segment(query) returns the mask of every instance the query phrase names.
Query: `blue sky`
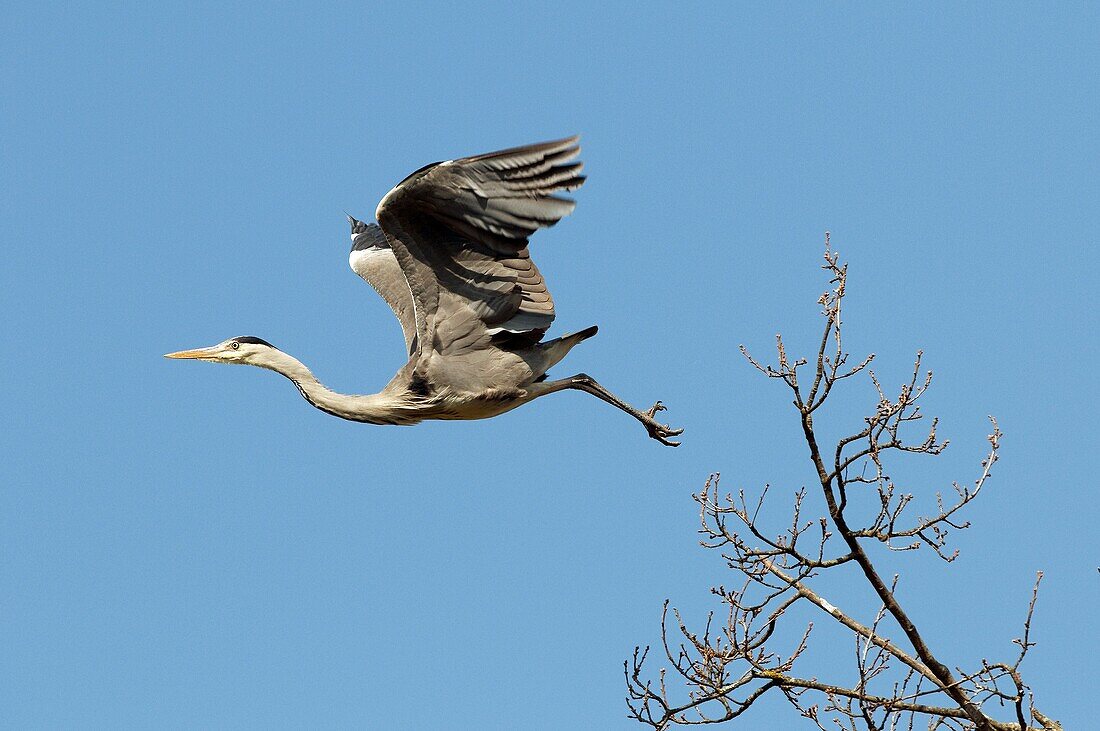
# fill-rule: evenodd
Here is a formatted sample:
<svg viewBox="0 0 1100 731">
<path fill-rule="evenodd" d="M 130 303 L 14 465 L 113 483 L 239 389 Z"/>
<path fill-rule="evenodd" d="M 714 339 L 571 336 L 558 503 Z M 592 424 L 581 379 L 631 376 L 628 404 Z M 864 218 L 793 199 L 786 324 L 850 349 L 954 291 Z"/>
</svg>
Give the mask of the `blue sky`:
<svg viewBox="0 0 1100 731">
<path fill-rule="evenodd" d="M 885 571 L 903 571 L 901 596 L 948 664 L 1012 656 L 1035 571 L 1046 571 L 1025 675 L 1046 714 L 1083 727 L 1098 666 L 1094 369 L 1097 358 L 1098 10 L 1089 4 L 1011 5 L 695 7 L 557 2 L 536 7 L 420 3 L 245 6 L 120 4 L 8 6 L 0 54 L 0 204 L 6 252 L 1 293 L 6 431 L 0 502 L 0 727 L 626 728 L 621 664 L 635 645 L 656 642 L 665 597 L 698 621 L 712 605 L 707 587 L 732 580 L 720 559 L 698 548 L 691 494 L 716 470 L 728 488 L 793 490 L 813 479 L 786 395 L 739 359 L 739 342 L 764 355 L 779 330 L 796 351 L 813 347 L 823 231 L 851 265 L 847 342 L 854 353 L 876 351 L 885 383 L 900 384 L 919 346 L 938 379 L 926 402 L 953 445 L 940 460 L 905 467 L 922 495 L 975 476 L 991 412 L 1006 432 L 1002 459 L 949 568 L 923 555 L 888 556 Z M 581 393 L 558 394 L 491 421 L 384 428 L 342 422 L 313 410 L 274 373 L 162 360 L 161 353 L 251 333 L 301 358 L 333 389 L 365 393 L 381 387 L 403 362 L 400 332 L 382 301 L 348 269 L 345 210 L 365 218 L 395 181 L 427 162 L 581 132 L 588 178 L 574 215 L 532 243 L 557 302 L 557 333 L 599 323 L 600 335 L 576 349 L 554 373 L 586 371 L 638 406 L 664 399 L 671 422 L 688 428 L 680 450 L 660 448 L 632 420 Z M 853 381 L 823 421 L 835 433 L 874 401 L 869 382 Z M 777 701 L 756 708 L 742 727 L 795 727 L 797 719 Z M 819 586 L 834 603 L 870 609 L 857 582 Z"/>
</svg>

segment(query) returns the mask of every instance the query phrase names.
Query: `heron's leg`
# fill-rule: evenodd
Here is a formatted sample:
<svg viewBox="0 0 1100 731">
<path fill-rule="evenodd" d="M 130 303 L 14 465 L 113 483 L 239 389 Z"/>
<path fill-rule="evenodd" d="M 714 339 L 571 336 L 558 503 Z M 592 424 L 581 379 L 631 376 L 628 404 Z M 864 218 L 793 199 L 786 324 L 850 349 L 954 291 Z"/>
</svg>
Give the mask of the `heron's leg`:
<svg viewBox="0 0 1100 731">
<path fill-rule="evenodd" d="M 666 409 L 659 400 L 646 413 L 638 410 L 620 399 L 597 382 L 589 375 L 581 373 L 566 379 L 539 384 L 545 389 L 541 395 L 567 389 L 584 391 L 610 404 L 632 416 L 644 425 L 651 437 L 668 446 L 679 446 L 679 442 L 671 441 L 670 437 L 678 436 L 684 429 L 673 429 L 667 425 L 658 423 L 654 417 L 659 412 Z"/>
</svg>

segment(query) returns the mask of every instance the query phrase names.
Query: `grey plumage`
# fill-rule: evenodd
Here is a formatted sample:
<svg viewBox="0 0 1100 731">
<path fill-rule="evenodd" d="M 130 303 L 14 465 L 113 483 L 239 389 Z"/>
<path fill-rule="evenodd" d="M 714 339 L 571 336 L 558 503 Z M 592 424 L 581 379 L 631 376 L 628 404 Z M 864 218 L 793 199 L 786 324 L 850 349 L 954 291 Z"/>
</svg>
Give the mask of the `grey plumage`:
<svg viewBox="0 0 1100 731">
<path fill-rule="evenodd" d="M 379 226 L 365 223 L 348 216 L 352 229 L 352 249 L 349 261 L 352 270 L 370 284 L 390 307 L 401 326 L 406 346 L 406 355 L 412 355 L 416 349 L 416 329 L 412 296 L 407 282 L 384 234 Z"/>
<path fill-rule="evenodd" d="M 349 217 L 352 233 L 351 268 L 374 288 L 392 309 L 402 328 L 409 361 L 380 393 L 361 396 L 341 395 L 324 388 L 302 363 L 265 343 L 239 338 L 205 349 L 172 353 L 169 357 L 251 364 L 277 371 L 290 378 L 313 406 L 343 418 L 382 424 L 413 424 L 425 419 L 477 419 L 498 415 L 543 395 L 566 389 L 583 390 L 636 417 L 654 439 L 675 447 L 671 437 L 681 433 L 655 421 L 660 402 L 644 413 L 624 403 L 585 374 L 552 382 L 545 373 L 580 342 L 596 333 L 596 327 L 544 342 L 543 336 L 555 318 L 554 302 L 528 250 L 528 237 L 572 212 L 575 202 L 559 194 L 580 188 L 584 181 L 576 137 L 432 164 L 413 172 L 383 197 L 376 210 L 377 226 Z"/>
</svg>

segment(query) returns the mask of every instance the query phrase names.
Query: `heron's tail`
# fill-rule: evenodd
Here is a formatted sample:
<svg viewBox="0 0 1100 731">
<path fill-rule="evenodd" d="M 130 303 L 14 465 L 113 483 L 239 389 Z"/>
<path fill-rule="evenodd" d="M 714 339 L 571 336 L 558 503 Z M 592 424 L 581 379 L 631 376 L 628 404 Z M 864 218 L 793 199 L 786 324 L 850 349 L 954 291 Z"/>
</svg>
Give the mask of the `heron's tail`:
<svg viewBox="0 0 1100 731">
<path fill-rule="evenodd" d="M 548 341 L 539 345 L 539 350 L 545 359 L 540 380 L 545 377 L 545 372 L 562 360 L 574 346 L 596 334 L 598 330 L 598 326 L 592 326 L 581 331 Z"/>
<path fill-rule="evenodd" d="M 568 342 L 570 348 L 579 343 L 597 334 L 598 330 L 598 326 L 594 325 L 578 332 L 569 335 L 563 336 L 560 340 Z"/>
</svg>

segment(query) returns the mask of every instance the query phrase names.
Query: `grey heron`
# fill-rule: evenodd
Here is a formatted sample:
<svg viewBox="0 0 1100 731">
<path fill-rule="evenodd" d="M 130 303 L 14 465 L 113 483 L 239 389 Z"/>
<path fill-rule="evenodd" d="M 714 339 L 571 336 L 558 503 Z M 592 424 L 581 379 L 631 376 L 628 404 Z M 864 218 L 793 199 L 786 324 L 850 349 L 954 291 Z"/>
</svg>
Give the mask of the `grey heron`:
<svg viewBox="0 0 1100 731">
<path fill-rule="evenodd" d="M 631 415 L 644 425 L 650 436 L 668 446 L 679 446 L 672 438 L 683 432 L 656 421 L 656 414 L 665 409 L 659 400 L 646 412 L 630 406 L 584 373 L 552 381 L 546 375 L 574 346 L 597 333 L 597 326 L 543 342 L 543 337 L 555 316 L 553 300 L 528 251 L 528 237 L 538 229 L 552 226 L 574 209 L 575 201 L 554 194 L 577 189 L 584 183 L 577 136 L 427 165 L 409 175 L 383 197 L 376 210 L 377 224 L 368 224 L 348 216 L 352 229 L 351 269 L 374 287 L 391 308 L 402 326 L 408 361 L 380 393 L 350 396 L 327 389 L 303 363 L 258 337 L 235 337 L 210 347 L 169 353 L 164 357 L 256 366 L 275 371 L 291 380 L 309 404 L 336 417 L 375 424 L 409 425 L 428 419 L 478 419 L 496 416 L 540 397 L 568 389 L 584 391 Z"/>
</svg>

